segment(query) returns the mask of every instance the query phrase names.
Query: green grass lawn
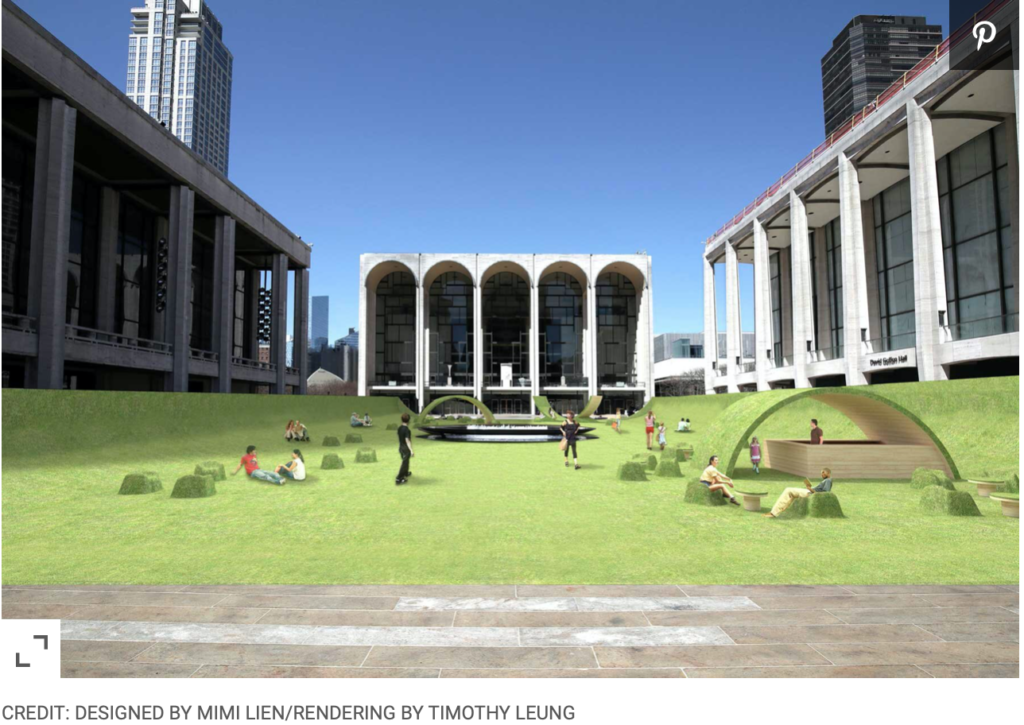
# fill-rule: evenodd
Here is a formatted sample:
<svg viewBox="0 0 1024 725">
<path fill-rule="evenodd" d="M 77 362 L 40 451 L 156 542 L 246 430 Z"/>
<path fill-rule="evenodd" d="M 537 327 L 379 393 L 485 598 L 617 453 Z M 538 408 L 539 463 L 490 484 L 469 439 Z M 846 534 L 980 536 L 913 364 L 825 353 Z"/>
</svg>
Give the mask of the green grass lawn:
<svg viewBox="0 0 1024 725">
<path fill-rule="evenodd" d="M 642 420 L 629 420 L 620 435 L 599 422 L 599 439 L 580 443 L 583 471 L 565 470 L 556 444 L 459 444 L 417 439 L 412 482 L 403 488 L 392 485 L 399 463 L 395 433 L 384 429 L 400 412 L 391 399 L 3 391 L 3 583 L 702 583 L 1018 583 L 1019 521 L 1002 516 L 997 502 L 977 497 L 980 519 L 925 515 L 918 507 L 920 492 L 898 482 L 835 482 L 846 519 L 774 521 L 732 506 L 707 508 L 682 503 L 683 490 L 706 461 L 681 464 L 685 478 L 629 483 L 614 480 L 617 465 L 645 449 Z M 872 387 L 923 418 L 942 438 L 965 476 L 1018 470 L 1018 378 Z M 170 499 L 173 481 L 204 460 L 218 460 L 232 471 L 247 444 L 256 444 L 263 468 L 286 461 L 291 446 L 283 440 L 284 422 L 297 416 L 308 426 L 314 442 L 303 445 L 310 480 L 278 487 L 231 475 L 212 499 Z M 693 443 L 737 395 L 654 400 L 653 410 L 673 425 L 683 416 L 691 418 L 693 434 L 668 433 L 670 444 Z M 798 401 L 764 423 L 762 437 L 804 437 L 807 418 L 816 414 L 830 437 L 855 437 L 849 422 L 812 401 Z M 770 491 L 762 503 L 766 511 L 780 491 L 798 479 L 769 471 L 755 477 L 742 457 L 737 488 Z M 123 475 L 146 469 L 161 474 L 164 491 L 142 496 L 116 496 Z M 373 414 L 377 426 L 359 431 L 365 443 L 325 449 L 319 443 L 326 434 L 344 439 L 352 410 Z M 345 469 L 320 471 L 320 458 L 327 452 L 340 453 Z M 379 464 L 355 464 L 356 449 L 376 447 Z"/>
</svg>

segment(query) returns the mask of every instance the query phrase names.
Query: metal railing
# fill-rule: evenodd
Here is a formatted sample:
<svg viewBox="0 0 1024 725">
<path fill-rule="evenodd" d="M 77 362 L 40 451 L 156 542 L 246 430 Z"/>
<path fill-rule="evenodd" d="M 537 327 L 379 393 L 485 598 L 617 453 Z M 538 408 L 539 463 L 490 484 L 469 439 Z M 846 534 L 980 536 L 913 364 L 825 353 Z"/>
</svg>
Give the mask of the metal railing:
<svg viewBox="0 0 1024 725">
<path fill-rule="evenodd" d="M 1010 333 L 1019 331 L 1018 320 L 1018 313 L 1004 315 L 961 322 L 949 326 L 951 337 L 953 341 L 972 339 Z"/>
<path fill-rule="evenodd" d="M 1012 0 L 993 0 L 985 8 L 974 15 L 972 19 L 962 25 L 912 68 L 880 94 L 875 99 L 836 130 L 776 182 L 762 193 L 757 198 L 704 241 L 707 247 L 727 230 L 738 224 L 764 201 L 778 193 L 782 186 L 856 127 L 863 124 L 866 119 L 906 87 L 909 83 L 931 67 L 952 49 L 965 40 L 972 38 L 972 31 L 977 22 L 991 17 Z"/>
<path fill-rule="evenodd" d="M 2 312 L 2 328 L 16 330 L 23 332 L 33 333 L 37 332 L 36 325 L 36 318 L 34 318 L 9 312 Z"/>
<path fill-rule="evenodd" d="M 745 373 L 756 372 L 756 362 L 748 362 L 740 365 L 740 372 Z"/>
<path fill-rule="evenodd" d="M 844 358 L 844 346 L 834 346 L 834 347 L 818 349 L 810 352 L 810 362 L 822 362 Z"/>
<path fill-rule="evenodd" d="M 867 342 L 868 351 L 872 353 L 884 352 L 912 348 L 916 347 L 916 332 L 907 332 L 869 340 Z"/>
<path fill-rule="evenodd" d="M 473 387 L 472 373 L 454 373 L 450 376 L 444 373 L 433 373 L 428 378 L 428 384 L 432 387 L 456 387 L 469 388 Z M 451 380 L 450 386 L 449 379 Z"/>
<path fill-rule="evenodd" d="M 276 370 L 276 366 L 272 363 L 259 361 L 237 356 L 232 356 L 232 364 L 252 369 L 267 371 L 272 371 Z"/>
<path fill-rule="evenodd" d="M 298 375 L 300 370 L 296 367 L 290 366 L 286 366 L 286 374 L 291 375 Z"/>
<path fill-rule="evenodd" d="M 589 378 L 585 376 L 573 375 L 566 375 L 548 374 L 541 376 L 540 380 L 543 387 L 550 388 L 581 388 L 588 387 L 589 383 Z"/>
<path fill-rule="evenodd" d="M 780 354 L 774 354 L 772 358 L 773 364 L 775 368 L 779 368 L 788 367 L 793 365 L 793 361 L 791 357 Z"/>
<path fill-rule="evenodd" d="M 217 362 L 219 358 L 218 353 L 192 347 L 190 347 L 189 350 L 190 358 L 196 360 L 211 362 Z"/>
<path fill-rule="evenodd" d="M 715 369 L 716 375 L 719 377 L 725 377 L 728 373 L 728 364 L 724 364 L 719 362 Z"/>
<path fill-rule="evenodd" d="M 602 387 L 636 387 L 638 384 L 636 374 L 606 374 L 599 377 L 599 385 Z"/>
<path fill-rule="evenodd" d="M 123 349 L 140 350 L 160 354 L 171 355 L 173 351 L 173 344 L 140 338 L 134 338 L 120 334 L 67 324 L 65 328 L 65 339 Z"/>
<path fill-rule="evenodd" d="M 485 387 L 500 387 L 502 384 L 500 373 L 485 373 L 483 376 L 483 382 Z M 529 389 L 531 386 L 531 379 L 527 376 L 518 376 L 514 375 L 511 379 L 511 387 L 516 388 L 522 388 Z"/>
</svg>

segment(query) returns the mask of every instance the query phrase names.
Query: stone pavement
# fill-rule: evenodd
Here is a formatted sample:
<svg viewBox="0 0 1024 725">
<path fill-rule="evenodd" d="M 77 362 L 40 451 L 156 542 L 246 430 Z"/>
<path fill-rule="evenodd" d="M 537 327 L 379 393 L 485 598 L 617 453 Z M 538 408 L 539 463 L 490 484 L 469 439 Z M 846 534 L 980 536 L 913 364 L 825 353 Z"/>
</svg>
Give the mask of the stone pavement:
<svg viewBox="0 0 1024 725">
<path fill-rule="evenodd" d="M 62 618 L 62 675 L 68 677 L 1019 677 L 1019 595 L 1017 586 L 708 586 L 360 585 L 90 586 L 3 586 L 2 618 Z"/>
</svg>

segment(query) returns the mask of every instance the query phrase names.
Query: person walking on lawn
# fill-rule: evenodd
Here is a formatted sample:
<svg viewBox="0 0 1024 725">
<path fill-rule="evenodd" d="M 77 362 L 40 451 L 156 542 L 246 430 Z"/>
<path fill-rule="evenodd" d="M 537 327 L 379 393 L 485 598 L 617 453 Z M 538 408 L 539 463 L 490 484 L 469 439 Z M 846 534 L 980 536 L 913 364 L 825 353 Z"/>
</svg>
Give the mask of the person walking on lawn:
<svg viewBox="0 0 1024 725">
<path fill-rule="evenodd" d="M 246 450 L 246 455 L 242 457 L 239 464 L 231 474 L 235 476 L 244 465 L 244 467 L 247 475 L 251 478 L 281 485 L 284 485 L 284 478 L 277 474 L 269 471 L 263 470 L 259 468 L 255 446 L 249 445 Z"/>
<path fill-rule="evenodd" d="M 761 450 L 759 442 L 756 436 L 752 438 L 750 445 L 750 458 L 753 470 L 755 474 L 759 474 L 759 466 L 761 459 Z"/>
<path fill-rule="evenodd" d="M 808 479 L 804 478 L 804 488 L 792 487 L 786 488 L 777 500 L 770 512 L 763 515 L 765 517 L 776 518 L 787 509 L 799 498 L 804 498 L 817 493 L 825 493 L 831 491 L 833 483 L 830 469 L 826 468 L 821 471 L 822 482 L 817 486 L 813 487 Z"/>
<path fill-rule="evenodd" d="M 712 493 L 721 491 L 724 498 L 728 498 L 730 503 L 738 506 L 739 504 L 735 497 L 728 491 L 727 487 L 734 488 L 734 485 L 731 479 L 720 472 L 717 468 L 719 461 L 719 457 L 716 454 L 709 459 L 709 463 L 707 467 L 701 475 L 700 481 L 703 485 L 707 486 Z"/>
<path fill-rule="evenodd" d="M 398 429 L 397 434 L 399 445 L 399 451 L 402 463 L 398 475 L 396 476 L 395 485 L 401 485 L 407 483 L 408 479 L 412 474 L 410 470 L 410 459 L 415 456 L 411 440 L 411 431 L 409 427 L 410 417 L 410 413 L 403 413 L 401 417 L 402 422 Z"/>
<path fill-rule="evenodd" d="M 644 419 L 645 423 L 646 437 L 647 449 L 652 451 L 656 418 L 652 410 L 649 410 Z"/>
<path fill-rule="evenodd" d="M 577 436 L 581 426 L 575 419 L 574 411 L 568 410 L 565 415 L 565 420 L 560 427 L 563 438 L 561 444 L 565 459 L 565 467 L 569 467 L 568 455 L 570 447 L 572 450 L 573 460 L 575 471 L 581 468 L 578 462 L 577 447 Z"/>
</svg>

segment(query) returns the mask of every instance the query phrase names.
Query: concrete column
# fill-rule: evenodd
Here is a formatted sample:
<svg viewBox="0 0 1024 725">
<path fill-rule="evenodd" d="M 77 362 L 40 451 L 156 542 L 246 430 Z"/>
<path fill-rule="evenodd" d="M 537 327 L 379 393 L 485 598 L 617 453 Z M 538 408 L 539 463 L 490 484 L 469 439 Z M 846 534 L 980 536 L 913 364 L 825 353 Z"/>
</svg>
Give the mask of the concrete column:
<svg viewBox="0 0 1024 725">
<path fill-rule="evenodd" d="M 170 193 L 169 229 L 168 237 L 170 266 L 169 272 L 167 313 L 165 317 L 167 328 L 166 338 L 173 346 L 173 364 L 168 389 L 174 392 L 187 392 L 189 379 L 190 341 L 192 315 L 191 302 L 191 276 L 195 193 L 187 186 L 171 186 Z"/>
<path fill-rule="evenodd" d="M 272 312 L 271 333 L 271 346 L 270 353 L 271 361 L 275 366 L 275 377 L 274 394 L 284 394 L 286 390 L 286 355 L 287 335 L 288 259 L 286 255 L 281 253 L 275 253 L 272 260 L 272 281 L 271 308 Z"/>
<path fill-rule="evenodd" d="M 246 299 L 245 324 L 248 329 L 248 343 L 243 352 L 243 357 L 256 362 L 259 358 L 259 341 L 258 337 L 259 323 L 259 295 L 261 271 L 255 268 L 251 268 L 246 271 Z"/>
<path fill-rule="evenodd" d="M 651 278 L 652 265 L 647 265 L 645 284 L 642 293 L 637 333 L 640 338 L 637 345 L 637 367 L 638 385 L 644 385 L 647 401 L 656 394 L 654 389 L 653 318 L 653 286 Z"/>
<path fill-rule="evenodd" d="M 473 336 L 473 396 L 482 401 L 483 383 L 483 341 L 482 318 L 482 285 L 478 283 L 474 287 L 473 322 L 472 320 Z M 479 272 L 476 279 L 479 280 Z"/>
<path fill-rule="evenodd" d="M 214 348 L 218 355 L 218 375 L 215 388 L 217 392 L 230 393 L 232 386 L 232 361 L 234 341 L 235 261 L 235 236 L 236 222 L 231 216 L 218 216 L 214 221 L 215 248 L 214 253 L 214 281 L 215 287 L 213 317 L 213 338 Z"/>
<path fill-rule="evenodd" d="M 296 270 L 294 277 L 295 289 L 293 296 L 294 313 L 293 334 L 293 365 L 298 371 L 300 382 L 298 394 L 305 395 L 307 391 L 307 380 L 309 376 L 308 350 L 309 344 L 309 267 Z M 343 361 L 343 372 L 349 368 L 347 352 Z M 351 375 L 347 372 L 346 380 L 351 379 Z"/>
<path fill-rule="evenodd" d="M 535 275 L 530 288 L 531 299 L 530 304 L 530 365 L 531 395 L 536 396 L 540 394 L 540 380 L 541 370 L 540 366 L 539 331 L 539 288 Z M 530 406 L 532 411 L 533 404 L 531 400 Z M 531 270 L 531 275 L 535 274 Z"/>
<path fill-rule="evenodd" d="M 116 272 L 117 262 L 116 257 L 119 222 L 120 193 L 109 187 L 102 187 L 99 243 L 97 259 L 97 329 L 113 332 L 115 327 L 116 312 L 115 308 L 116 296 Z"/>
<path fill-rule="evenodd" d="M 865 281 L 864 241 L 858 171 L 843 152 L 838 157 L 843 280 L 844 310 L 844 354 L 846 365 L 846 385 L 863 385 L 867 383 L 866 378 L 859 368 L 862 346 L 862 328 L 867 328 L 868 312 Z"/>
<path fill-rule="evenodd" d="M 425 393 L 427 376 L 426 372 L 429 347 L 429 331 L 427 327 L 426 302 L 425 298 L 429 290 L 422 286 L 420 281 L 423 277 L 418 277 L 416 291 L 416 318 L 417 322 L 415 336 L 415 373 L 414 378 L 418 402 L 421 410 L 426 406 Z"/>
<path fill-rule="evenodd" d="M 815 350 L 830 347 L 830 299 L 828 291 L 828 284 L 825 234 L 823 228 L 818 228 L 814 234 L 816 266 L 812 273 L 816 275 L 818 299 L 818 327 L 815 331 L 816 338 Z"/>
<path fill-rule="evenodd" d="M 755 328 L 755 349 L 754 354 L 757 385 L 757 391 L 768 390 L 767 371 L 771 364 L 769 352 L 772 348 L 773 334 L 771 313 L 769 255 L 767 234 L 760 220 L 755 218 L 753 222 L 754 250 L 754 306 Z"/>
<path fill-rule="evenodd" d="M 706 394 L 715 394 L 716 371 L 712 368 L 718 359 L 717 345 L 718 335 L 716 313 L 716 300 L 714 264 L 705 256 L 702 260 L 703 266 L 703 284 L 704 298 L 703 302 L 704 320 L 704 338 L 705 388 Z"/>
<path fill-rule="evenodd" d="M 805 204 L 797 193 L 790 191 L 790 219 L 791 233 L 793 318 L 792 339 L 795 387 L 802 388 L 811 387 L 807 375 L 808 353 L 808 342 L 813 341 L 813 304 L 810 259 L 810 238 Z"/>
<path fill-rule="evenodd" d="M 584 349 L 585 371 L 588 377 L 588 393 L 592 396 L 597 395 L 599 386 L 598 329 L 597 310 L 596 289 L 592 282 L 586 286 L 586 310 L 587 320 L 586 327 L 589 334 L 589 338 Z M 589 364 L 586 363 L 589 357 Z"/>
<path fill-rule="evenodd" d="M 31 376 L 36 387 L 51 389 L 63 388 L 65 329 L 66 321 L 67 261 L 69 240 L 76 122 L 77 111 L 59 99 L 40 99 L 38 109 L 29 280 L 28 315 L 36 319 L 38 334 L 38 354 Z"/>
<path fill-rule="evenodd" d="M 789 360 L 791 367 L 793 356 L 793 295 L 791 246 L 780 250 L 778 254 L 780 271 L 781 311 L 782 339 L 782 354 L 784 358 Z"/>
<path fill-rule="evenodd" d="M 743 361 L 740 303 L 740 294 L 738 274 L 738 261 L 735 249 L 730 241 L 726 240 L 725 246 L 726 254 L 726 293 L 727 315 L 727 355 L 728 374 L 726 377 L 728 392 L 739 392 L 736 382 L 736 377 L 739 372 L 739 366 Z"/>
<path fill-rule="evenodd" d="M 945 335 L 939 325 L 940 316 L 948 325 L 938 185 L 935 151 L 931 120 L 926 111 L 911 97 L 907 105 L 911 208 L 914 255 L 916 348 L 919 379 L 923 381 L 947 379 L 947 375 L 939 360 L 938 347 Z"/>
</svg>

